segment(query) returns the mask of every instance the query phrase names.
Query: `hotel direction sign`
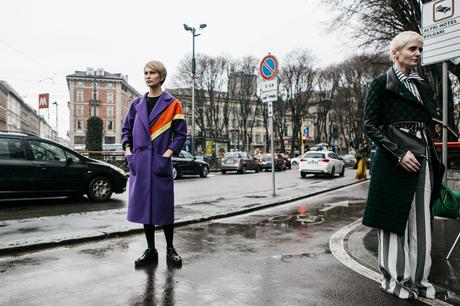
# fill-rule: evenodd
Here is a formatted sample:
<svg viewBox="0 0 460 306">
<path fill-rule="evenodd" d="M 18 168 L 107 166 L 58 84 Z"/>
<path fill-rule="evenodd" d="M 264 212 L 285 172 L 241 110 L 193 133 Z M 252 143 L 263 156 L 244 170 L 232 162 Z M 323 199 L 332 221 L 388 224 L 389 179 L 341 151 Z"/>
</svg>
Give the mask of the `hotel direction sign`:
<svg viewBox="0 0 460 306">
<path fill-rule="evenodd" d="M 424 39 L 424 50 L 422 53 L 422 65 L 428 65 L 449 60 L 460 56 L 460 0 L 440 0 L 433 1 L 423 4 L 422 9 L 422 35 Z"/>
</svg>

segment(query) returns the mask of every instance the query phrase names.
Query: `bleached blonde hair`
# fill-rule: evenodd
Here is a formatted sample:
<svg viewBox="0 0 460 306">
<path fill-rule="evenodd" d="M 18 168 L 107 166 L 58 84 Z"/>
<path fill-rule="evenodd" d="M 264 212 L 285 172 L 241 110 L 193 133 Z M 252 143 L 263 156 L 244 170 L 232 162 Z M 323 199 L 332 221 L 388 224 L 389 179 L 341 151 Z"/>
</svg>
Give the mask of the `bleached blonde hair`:
<svg viewBox="0 0 460 306">
<path fill-rule="evenodd" d="M 163 84 L 165 80 L 167 75 L 167 71 L 165 66 L 164 65 L 164 64 L 159 61 L 155 60 L 154 60 L 147 62 L 144 68 L 148 68 L 154 71 L 159 73 L 161 82 L 161 84 Z"/>
<path fill-rule="evenodd" d="M 390 43 L 390 58 L 393 59 L 392 52 L 394 50 L 400 51 L 404 46 L 410 42 L 416 41 L 420 41 L 423 45 L 423 38 L 419 33 L 412 31 L 403 31 L 395 36 Z"/>
</svg>

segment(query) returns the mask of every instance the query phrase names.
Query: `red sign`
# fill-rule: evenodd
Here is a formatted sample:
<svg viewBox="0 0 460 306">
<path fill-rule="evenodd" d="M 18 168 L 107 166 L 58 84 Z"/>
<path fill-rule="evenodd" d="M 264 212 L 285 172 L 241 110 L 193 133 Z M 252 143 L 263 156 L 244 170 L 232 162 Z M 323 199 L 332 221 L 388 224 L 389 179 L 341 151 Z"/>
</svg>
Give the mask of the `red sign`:
<svg viewBox="0 0 460 306">
<path fill-rule="evenodd" d="M 277 76 L 278 72 L 278 61 L 276 57 L 272 55 L 268 54 L 270 55 L 265 56 L 262 60 L 259 67 L 259 71 L 262 78 L 268 81 L 273 79 Z"/>
<path fill-rule="evenodd" d="M 49 108 L 49 95 L 48 93 L 46 94 L 39 94 L 39 109 L 42 109 Z"/>
</svg>

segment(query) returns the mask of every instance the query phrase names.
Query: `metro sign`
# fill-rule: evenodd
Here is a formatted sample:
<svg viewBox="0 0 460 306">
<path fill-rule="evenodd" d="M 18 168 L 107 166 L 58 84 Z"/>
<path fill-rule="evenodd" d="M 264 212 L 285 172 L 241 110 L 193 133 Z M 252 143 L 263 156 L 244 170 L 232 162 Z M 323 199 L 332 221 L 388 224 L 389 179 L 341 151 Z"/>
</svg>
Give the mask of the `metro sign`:
<svg viewBox="0 0 460 306">
<path fill-rule="evenodd" d="M 44 109 L 49 108 L 49 94 L 47 93 L 45 94 L 39 94 L 39 109 Z"/>
</svg>

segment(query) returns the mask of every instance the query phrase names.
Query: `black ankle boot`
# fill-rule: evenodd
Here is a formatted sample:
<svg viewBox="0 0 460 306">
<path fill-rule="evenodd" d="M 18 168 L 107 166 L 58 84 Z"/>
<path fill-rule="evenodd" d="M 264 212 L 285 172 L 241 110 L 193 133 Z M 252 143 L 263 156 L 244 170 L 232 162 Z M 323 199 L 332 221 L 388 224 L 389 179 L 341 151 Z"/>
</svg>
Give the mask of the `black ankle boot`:
<svg viewBox="0 0 460 306">
<path fill-rule="evenodd" d="M 152 249 L 148 248 L 149 249 L 146 249 L 142 256 L 141 256 L 135 260 L 135 265 L 136 267 L 143 266 L 151 264 L 156 264 L 158 261 L 158 254 L 156 249 Z"/>
<path fill-rule="evenodd" d="M 181 258 L 173 247 L 171 247 L 167 248 L 166 256 L 167 258 L 167 263 L 170 264 L 177 266 L 181 266 L 182 264 L 182 258 Z"/>
</svg>

